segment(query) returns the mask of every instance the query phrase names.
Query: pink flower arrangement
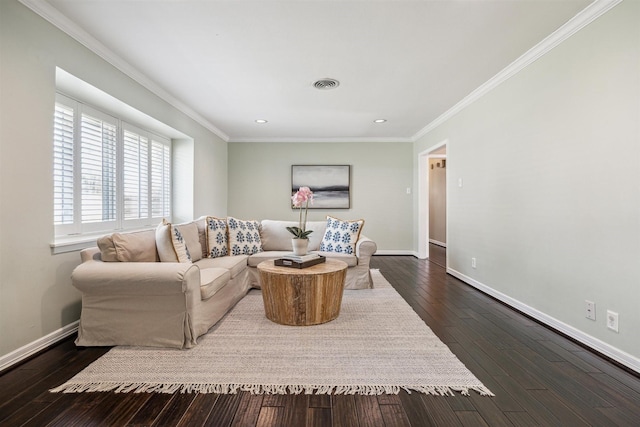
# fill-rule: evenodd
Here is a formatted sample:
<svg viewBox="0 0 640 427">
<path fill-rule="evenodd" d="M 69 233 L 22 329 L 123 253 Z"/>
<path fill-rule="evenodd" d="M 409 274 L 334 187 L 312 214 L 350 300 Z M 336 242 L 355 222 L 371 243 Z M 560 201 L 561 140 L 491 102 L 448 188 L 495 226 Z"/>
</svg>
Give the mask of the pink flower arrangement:
<svg viewBox="0 0 640 427">
<path fill-rule="evenodd" d="M 293 206 L 300 209 L 299 227 L 286 227 L 286 229 L 294 235 L 298 239 L 308 239 L 308 235 L 312 233 L 312 230 L 306 232 L 307 213 L 309 204 L 313 204 L 313 193 L 309 187 L 300 187 L 298 191 L 291 197 Z M 302 207 L 304 204 L 304 221 L 302 214 Z"/>
</svg>

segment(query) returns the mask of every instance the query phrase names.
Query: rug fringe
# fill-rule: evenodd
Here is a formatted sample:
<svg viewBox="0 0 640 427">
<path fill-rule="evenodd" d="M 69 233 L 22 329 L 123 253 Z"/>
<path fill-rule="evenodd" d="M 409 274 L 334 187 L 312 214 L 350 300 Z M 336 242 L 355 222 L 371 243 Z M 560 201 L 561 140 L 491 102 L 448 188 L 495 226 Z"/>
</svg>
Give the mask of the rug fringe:
<svg viewBox="0 0 640 427">
<path fill-rule="evenodd" d="M 322 385 L 285 385 L 263 384 L 156 384 L 134 383 L 86 383 L 82 384 L 66 383 L 58 387 L 48 390 L 53 393 L 111 392 L 120 393 L 195 393 L 236 394 L 241 391 L 253 394 L 271 394 L 342 395 L 374 395 L 397 394 L 404 389 L 409 395 L 412 391 L 434 396 L 453 396 L 456 391 L 464 395 L 469 395 L 472 390 L 483 396 L 496 396 L 486 387 L 470 386 L 426 386 L 342 385 L 332 386 Z"/>
</svg>

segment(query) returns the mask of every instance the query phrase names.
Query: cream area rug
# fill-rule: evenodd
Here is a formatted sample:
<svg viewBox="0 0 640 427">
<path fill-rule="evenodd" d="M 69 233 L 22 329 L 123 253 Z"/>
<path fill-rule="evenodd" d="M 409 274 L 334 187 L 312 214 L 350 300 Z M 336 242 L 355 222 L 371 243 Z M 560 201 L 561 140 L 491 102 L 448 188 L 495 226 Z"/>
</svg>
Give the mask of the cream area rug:
<svg viewBox="0 0 640 427">
<path fill-rule="evenodd" d="M 221 393 L 226 394 L 245 390 L 253 393 L 358 394 L 370 395 L 397 394 L 401 389 L 435 395 L 466 394 L 473 390 L 482 395 L 494 396 L 456 357 L 436 336 L 377 270 L 372 270 L 374 289 L 345 291 L 339 317 L 331 322 L 314 326 L 283 326 L 266 319 L 260 291 L 253 290 L 243 299 L 191 349 L 186 350 L 133 347 L 116 347 L 52 392 L 93 392 L 97 391 L 170 393 L 177 392 Z"/>
</svg>

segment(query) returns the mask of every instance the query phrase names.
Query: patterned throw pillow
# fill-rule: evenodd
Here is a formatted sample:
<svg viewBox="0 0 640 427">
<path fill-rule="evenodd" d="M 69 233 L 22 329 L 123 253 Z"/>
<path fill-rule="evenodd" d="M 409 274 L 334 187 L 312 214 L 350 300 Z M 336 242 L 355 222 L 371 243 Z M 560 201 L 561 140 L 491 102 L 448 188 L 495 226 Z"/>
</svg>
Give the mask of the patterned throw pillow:
<svg viewBox="0 0 640 427">
<path fill-rule="evenodd" d="M 192 259 L 184 239 L 178 227 L 174 225 L 170 225 L 172 243 L 178 259 L 178 262 L 183 263 L 191 263 Z"/>
<path fill-rule="evenodd" d="M 222 257 L 228 255 L 227 223 L 226 219 L 222 219 L 208 216 L 206 219 L 206 229 L 208 256 L 210 258 Z"/>
<path fill-rule="evenodd" d="M 179 262 L 192 263 L 193 259 L 187 245 L 191 243 L 193 252 L 201 251 L 198 235 L 197 226 L 195 223 L 190 223 L 174 225 L 163 219 L 156 229 L 155 238 L 156 236 L 156 246 L 159 258 L 161 262 Z"/>
<path fill-rule="evenodd" d="M 320 245 L 320 251 L 325 252 L 332 252 L 346 254 L 355 254 L 355 246 L 364 224 L 364 220 L 348 221 L 341 220 L 327 215 L 327 224 L 324 236 Z"/>
<path fill-rule="evenodd" d="M 259 230 L 259 225 L 258 221 L 248 220 L 240 220 L 229 216 L 227 219 L 229 246 L 230 255 L 251 255 L 262 251 Z"/>
</svg>

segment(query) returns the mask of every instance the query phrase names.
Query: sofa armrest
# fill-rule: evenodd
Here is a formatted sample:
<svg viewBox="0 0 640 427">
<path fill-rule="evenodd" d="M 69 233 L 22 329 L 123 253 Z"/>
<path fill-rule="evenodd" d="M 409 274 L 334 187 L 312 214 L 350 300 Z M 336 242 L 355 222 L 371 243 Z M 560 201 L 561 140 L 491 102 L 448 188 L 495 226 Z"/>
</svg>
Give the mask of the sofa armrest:
<svg viewBox="0 0 640 427">
<path fill-rule="evenodd" d="M 356 244 L 356 255 L 358 259 L 358 264 L 368 264 L 371 257 L 377 250 L 377 246 L 375 242 L 364 235 L 360 235 L 360 236 Z"/>
<path fill-rule="evenodd" d="M 91 247 L 81 250 L 80 254 L 81 258 L 81 261 L 84 262 L 91 260 L 95 260 L 100 261 L 102 260 L 101 256 L 101 252 L 99 248 L 97 247 Z"/>
<path fill-rule="evenodd" d="M 150 296 L 171 295 L 190 292 L 199 292 L 200 284 L 200 271 L 196 265 L 185 263 L 139 262 L 105 262 L 93 260 L 89 260 L 76 267 L 72 274 L 72 285 L 85 294 L 124 295 L 146 295 Z"/>
</svg>

